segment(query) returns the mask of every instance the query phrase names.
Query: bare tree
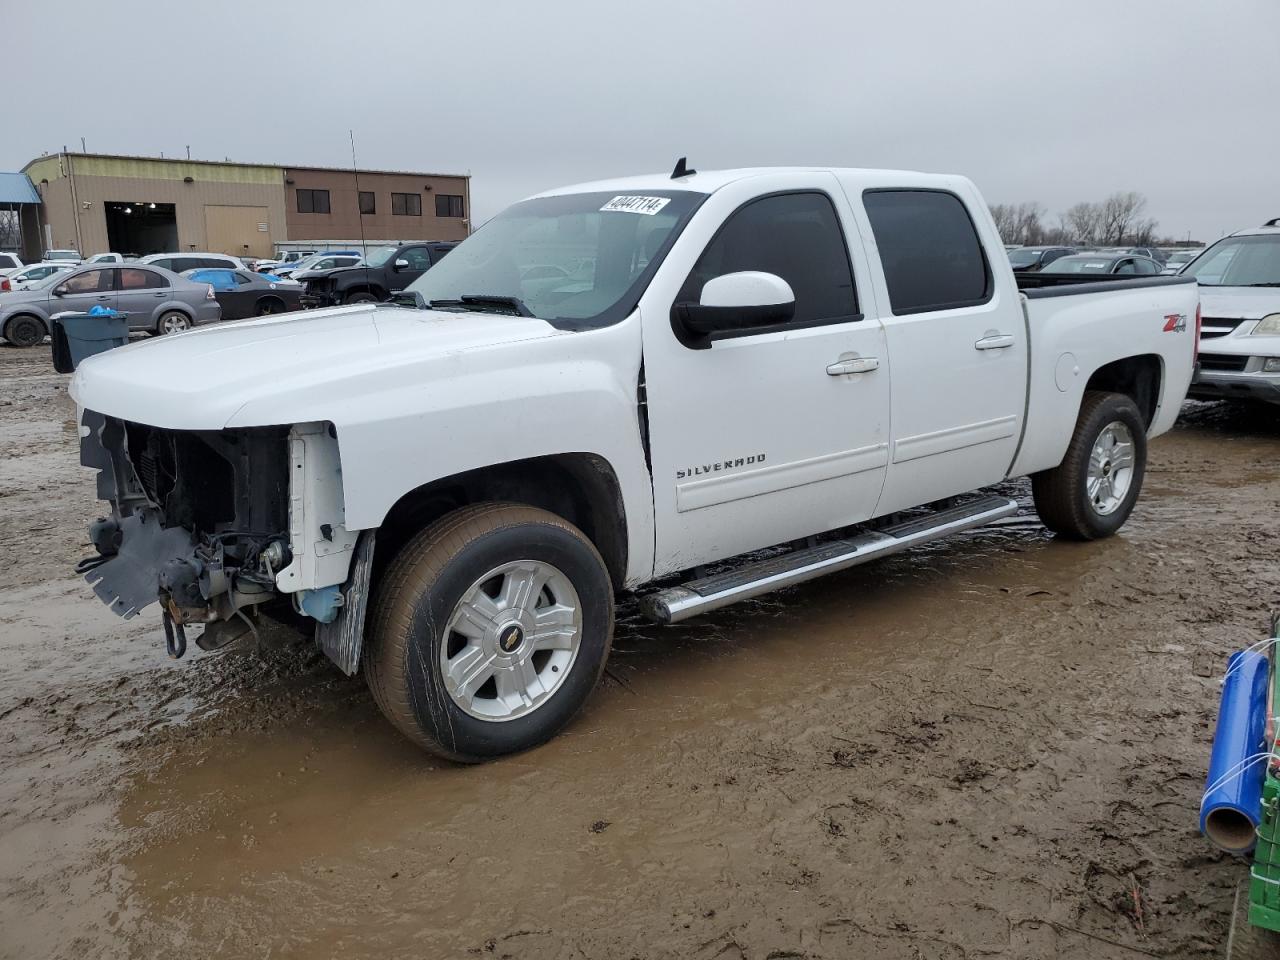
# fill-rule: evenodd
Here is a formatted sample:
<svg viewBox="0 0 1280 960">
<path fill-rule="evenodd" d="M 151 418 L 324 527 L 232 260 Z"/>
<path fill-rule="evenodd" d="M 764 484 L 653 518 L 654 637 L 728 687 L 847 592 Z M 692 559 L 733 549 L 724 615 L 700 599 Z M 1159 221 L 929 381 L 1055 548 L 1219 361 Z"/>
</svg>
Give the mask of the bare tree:
<svg viewBox="0 0 1280 960">
<path fill-rule="evenodd" d="M 1004 243 L 1025 245 L 1042 243 L 1045 231 L 1042 220 L 1045 213 L 1044 208 L 1037 202 L 1023 202 L 1016 204 L 995 204 L 990 208 L 993 219 Z"/>
<path fill-rule="evenodd" d="M 1072 242 L 1084 245 L 1098 243 L 1101 230 L 1101 210 L 1098 204 L 1087 202 L 1080 202 L 1069 208 L 1060 218 L 1064 233 L 1070 237 Z"/>
<path fill-rule="evenodd" d="M 1135 191 L 1113 193 L 1102 203 L 1101 236 L 1103 242 L 1110 245 L 1123 245 L 1131 235 L 1139 217 L 1146 207 L 1146 198 Z M 1155 226 L 1154 222 L 1143 222 L 1151 233 Z"/>
<path fill-rule="evenodd" d="M 1130 191 L 1114 193 L 1101 202 L 1079 202 L 1058 215 L 1058 226 L 1049 228 L 1044 222 L 1046 211 L 1038 202 L 993 205 L 990 211 L 1004 243 L 1027 245 L 1054 244 L 1150 246 L 1153 242 L 1159 225 L 1155 219 L 1142 217 L 1147 201 L 1141 193 Z"/>
<path fill-rule="evenodd" d="M 0 249 L 17 249 L 21 241 L 21 237 L 18 212 L 14 210 L 0 210 Z"/>
</svg>

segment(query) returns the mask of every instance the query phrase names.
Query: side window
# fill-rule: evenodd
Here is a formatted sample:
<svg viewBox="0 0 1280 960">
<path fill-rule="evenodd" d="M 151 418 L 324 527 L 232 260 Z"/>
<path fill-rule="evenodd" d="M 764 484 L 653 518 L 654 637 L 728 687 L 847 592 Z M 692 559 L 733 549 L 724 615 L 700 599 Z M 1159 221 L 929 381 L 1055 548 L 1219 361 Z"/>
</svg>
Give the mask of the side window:
<svg viewBox="0 0 1280 960">
<path fill-rule="evenodd" d="M 193 257 L 175 257 L 172 261 L 173 265 L 171 268 L 174 272 L 181 273 L 188 270 L 204 268 L 206 265 L 202 259 Z"/>
<path fill-rule="evenodd" d="M 442 218 L 464 218 L 464 197 L 460 195 L 454 195 L 436 194 L 436 216 Z"/>
<path fill-rule="evenodd" d="M 959 197 L 941 190 L 867 190 L 862 197 L 877 245 L 889 293 L 891 311 L 898 315 L 976 305 L 989 300 L 992 294 L 991 273 L 973 222 Z"/>
<path fill-rule="evenodd" d="M 421 216 L 421 196 L 417 194 L 392 192 L 392 215 Z"/>
<path fill-rule="evenodd" d="M 1135 259 L 1128 258 L 1121 260 L 1117 266 L 1112 272 L 1121 275 L 1132 275 L 1138 272 Z"/>
<path fill-rule="evenodd" d="M 173 258 L 163 258 L 149 262 L 155 266 L 164 269 L 175 270 Z"/>
<path fill-rule="evenodd" d="M 431 247 L 431 254 L 433 262 L 438 262 L 452 250 L 453 246 L 443 245 L 439 245 Z"/>
<path fill-rule="evenodd" d="M 744 205 L 728 219 L 702 253 L 678 294 L 677 301 L 699 301 L 704 284 L 715 277 L 742 271 L 761 271 L 775 274 L 789 283 L 795 295 L 795 325 L 852 320 L 858 314 L 857 299 L 845 241 L 831 200 L 823 193 L 792 193 L 761 198 Z"/>
<path fill-rule="evenodd" d="M 234 269 L 233 263 L 219 258 L 209 257 L 204 258 L 198 258 L 201 267 L 215 269 Z"/>
<path fill-rule="evenodd" d="M 430 261 L 426 247 L 413 247 L 404 251 L 400 254 L 400 258 L 407 260 L 409 264 L 409 269 L 426 271 L 430 266 Z"/>
<path fill-rule="evenodd" d="M 1160 273 L 1160 268 L 1158 264 L 1150 260 L 1139 260 L 1136 263 L 1138 273 L 1142 275 L 1154 275 Z"/>
<path fill-rule="evenodd" d="M 153 271 L 137 268 L 128 268 L 119 270 L 120 282 L 120 290 L 156 289 L 170 287 L 169 281 L 161 275 Z"/>
<path fill-rule="evenodd" d="M 111 290 L 113 281 L 111 269 L 96 269 L 82 272 L 72 276 L 65 282 L 69 293 L 81 293 L 106 292 Z"/>
</svg>

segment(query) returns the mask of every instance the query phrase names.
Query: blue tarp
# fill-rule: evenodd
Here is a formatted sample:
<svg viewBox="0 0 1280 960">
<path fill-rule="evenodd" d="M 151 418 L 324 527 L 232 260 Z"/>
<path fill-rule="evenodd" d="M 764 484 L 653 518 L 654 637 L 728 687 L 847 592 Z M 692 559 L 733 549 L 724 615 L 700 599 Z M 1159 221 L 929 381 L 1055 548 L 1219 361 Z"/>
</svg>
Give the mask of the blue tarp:
<svg viewBox="0 0 1280 960">
<path fill-rule="evenodd" d="M 23 173 L 0 172 L 0 204 L 39 204 L 41 200 L 30 179 Z"/>
</svg>

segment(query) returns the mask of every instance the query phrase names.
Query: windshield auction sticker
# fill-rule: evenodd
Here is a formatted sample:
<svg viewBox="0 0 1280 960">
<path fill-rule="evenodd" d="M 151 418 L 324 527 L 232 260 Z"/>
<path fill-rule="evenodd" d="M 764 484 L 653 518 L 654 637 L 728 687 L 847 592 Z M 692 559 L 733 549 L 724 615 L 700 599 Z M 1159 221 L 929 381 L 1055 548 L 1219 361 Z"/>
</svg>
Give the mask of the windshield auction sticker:
<svg viewBox="0 0 1280 960">
<path fill-rule="evenodd" d="M 670 198 L 649 196 L 616 196 L 600 208 L 600 212 L 627 212 L 646 215 L 655 215 L 669 203 Z"/>
</svg>

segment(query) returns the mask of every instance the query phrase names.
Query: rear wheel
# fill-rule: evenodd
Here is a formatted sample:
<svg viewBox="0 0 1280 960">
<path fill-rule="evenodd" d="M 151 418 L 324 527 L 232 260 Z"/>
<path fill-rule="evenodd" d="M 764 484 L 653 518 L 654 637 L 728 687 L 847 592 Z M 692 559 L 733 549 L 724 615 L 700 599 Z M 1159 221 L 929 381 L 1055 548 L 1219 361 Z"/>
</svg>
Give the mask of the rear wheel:
<svg viewBox="0 0 1280 960">
<path fill-rule="evenodd" d="M 187 315 L 179 311 L 167 311 L 158 319 L 156 331 L 158 335 L 162 335 L 182 332 L 191 328 L 191 320 Z"/>
<path fill-rule="evenodd" d="M 10 318 L 4 329 L 4 337 L 11 346 L 22 348 L 27 348 L 35 346 L 42 342 L 46 334 L 43 324 L 36 317 L 25 315 Z"/>
<path fill-rule="evenodd" d="M 261 316 L 284 312 L 284 306 L 283 302 L 273 297 L 269 297 L 259 301 L 257 308 L 257 315 Z"/>
<path fill-rule="evenodd" d="M 372 293 L 365 291 L 358 291 L 345 296 L 344 303 L 348 304 L 367 303 L 376 303 L 377 299 Z"/>
<path fill-rule="evenodd" d="M 1037 474 L 1032 478 L 1034 502 L 1041 519 L 1051 531 L 1072 539 L 1091 540 L 1113 535 L 1124 524 L 1131 512 L 1141 490 L 1146 464 L 1146 427 L 1140 412 L 1131 398 L 1115 393 L 1088 391 L 1085 395 L 1072 439 L 1062 463 L 1056 468 Z"/>
<path fill-rule="evenodd" d="M 364 660 L 367 682 L 381 710 L 400 731 L 430 752 L 456 761 L 476 762 L 536 746 L 557 733 L 581 707 L 602 673 L 612 643 L 613 599 L 610 577 L 599 554 L 583 534 L 562 518 L 542 510 L 512 504 L 487 504 L 460 509 L 436 522 L 407 544 L 388 567 L 377 592 Z"/>
</svg>

